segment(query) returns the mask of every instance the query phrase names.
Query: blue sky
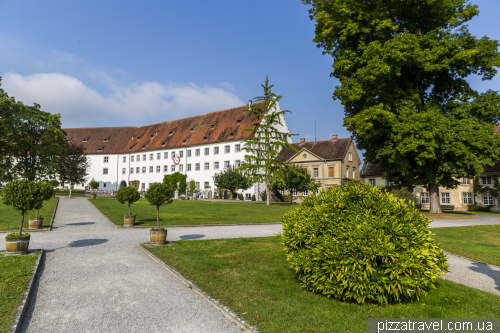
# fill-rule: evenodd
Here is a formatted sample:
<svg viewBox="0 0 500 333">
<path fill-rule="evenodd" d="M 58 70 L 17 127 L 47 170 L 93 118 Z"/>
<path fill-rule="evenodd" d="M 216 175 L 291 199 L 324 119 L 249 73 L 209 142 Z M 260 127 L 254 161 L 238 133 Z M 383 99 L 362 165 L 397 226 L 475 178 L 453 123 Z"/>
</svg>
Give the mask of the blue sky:
<svg viewBox="0 0 500 333">
<path fill-rule="evenodd" d="M 28 104 L 38 102 L 45 111 L 62 114 L 63 127 L 137 126 L 208 112 L 241 105 L 262 93 L 261 85 L 267 74 L 275 87 L 273 91 L 283 96 L 280 107 L 293 111 L 286 119 L 291 132 L 309 140 L 314 140 L 315 120 L 317 120 L 317 140 L 329 139 L 333 133 L 345 138 L 350 135 L 343 126 L 343 107 L 331 97 L 337 81 L 330 77 L 332 58 L 322 54 L 312 41 L 315 24 L 309 20 L 306 6 L 298 0 L 210 1 L 66 1 L 0 0 L 0 74 L 3 78 L 3 88 L 11 95 Z M 482 13 L 468 24 L 473 35 L 500 39 L 498 19 L 500 0 L 474 0 Z M 484 82 L 477 78 L 469 79 L 474 88 L 483 91 L 487 89 L 500 90 L 500 78 Z"/>
</svg>

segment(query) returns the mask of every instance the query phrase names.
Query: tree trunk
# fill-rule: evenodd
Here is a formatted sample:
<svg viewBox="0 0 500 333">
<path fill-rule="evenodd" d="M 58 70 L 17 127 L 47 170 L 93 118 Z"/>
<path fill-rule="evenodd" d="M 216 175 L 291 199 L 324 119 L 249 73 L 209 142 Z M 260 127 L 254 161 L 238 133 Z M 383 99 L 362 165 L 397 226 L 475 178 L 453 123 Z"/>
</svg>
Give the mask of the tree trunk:
<svg viewBox="0 0 500 333">
<path fill-rule="evenodd" d="M 157 206 L 157 224 L 158 230 L 160 228 L 159 217 L 159 206 Z"/>
<path fill-rule="evenodd" d="M 19 229 L 19 236 L 20 238 L 22 234 L 22 230 L 24 219 L 24 211 L 21 212 L 21 217 Z"/>
<path fill-rule="evenodd" d="M 128 208 L 129 216 L 131 216 L 130 202 L 128 202 Z"/>
<path fill-rule="evenodd" d="M 269 205 L 270 205 L 270 193 L 269 184 L 266 184 L 266 204 Z"/>
<path fill-rule="evenodd" d="M 37 220 L 39 216 L 39 209 L 37 209 L 36 216 Z"/>
<path fill-rule="evenodd" d="M 69 199 L 71 199 L 72 192 L 71 189 L 72 185 L 71 187 L 72 183 L 70 181 L 69 190 Z"/>
<path fill-rule="evenodd" d="M 439 196 L 439 188 L 437 184 L 428 184 L 428 186 L 430 197 L 430 213 L 440 214 L 442 213 L 440 205 Z"/>
<path fill-rule="evenodd" d="M 289 193 L 290 196 L 289 201 L 291 203 L 293 203 L 293 197 L 292 190 L 290 190 Z"/>
</svg>

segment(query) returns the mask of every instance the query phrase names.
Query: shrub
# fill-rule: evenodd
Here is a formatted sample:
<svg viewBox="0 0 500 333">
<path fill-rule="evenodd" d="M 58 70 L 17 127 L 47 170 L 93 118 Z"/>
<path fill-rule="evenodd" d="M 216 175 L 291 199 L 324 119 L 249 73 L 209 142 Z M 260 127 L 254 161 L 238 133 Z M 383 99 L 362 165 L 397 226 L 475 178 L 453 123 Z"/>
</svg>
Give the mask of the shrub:
<svg viewBox="0 0 500 333">
<path fill-rule="evenodd" d="M 490 211 L 493 206 L 489 205 L 486 205 L 475 203 L 469 206 L 468 205 L 468 210 L 471 211 L 488 212 Z"/>
<path fill-rule="evenodd" d="M 134 203 L 140 199 L 140 195 L 138 191 L 133 187 L 131 186 L 127 186 L 129 187 L 124 187 L 118 190 L 115 196 L 119 203 L 124 204 L 126 201 L 128 204 L 128 216 L 132 216 L 131 213 L 130 205 Z"/>
<path fill-rule="evenodd" d="M 290 196 L 288 195 L 282 195 L 283 200 L 285 203 L 289 203 L 290 201 Z"/>
<path fill-rule="evenodd" d="M 267 192 L 265 191 L 260 193 L 261 199 L 262 201 L 266 201 L 267 199 Z"/>
<path fill-rule="evenodd" d="M 89 183 L 88 185 L 91 190 L 95 190 L 99 188 L 99 182 L 97 181 L 93 178 L 92 179 Z"/>
<path fill-rule="evenodd" d="M 409 192 L 407 188 L 401 188 L 399 189 L 393 189 L 389 191 L 389 193 L 400 199 L 403 199 L 407 203 L 413 202 L 414 204 L 418 204 L 419 202 L 417 198 L 410 192 Z"/>
<path fill-rule="evenodd" d="M 255 195 L 252 195 L 251 201 L 256 201 L 256 199 Z"/>
<path fill-rule="evenodd" d="M 243 194 L 239 193 L 241 194 L 238 194 L 238 199 L 240 200 L 244 200 L 244 198 Z"/>
<path fill-rule="evenodd" d="M 39 211 L 43 206 L 43 202 L 51 199 L 55 192 L 53 187 L 53 183 L 47 182 L 40 182 L 35 184 L 38 188 L 38 190 L 40 194 L 38 198 L 39 199 L 34 206 L 34 209 L 36 209 L 36 218 L 39 218 Z"/>
<path fill-rule="evenodd" d="M 420 300 L 433 285 L 437 276 L 447 271 L 446 257 L 431 236 L 428 226 L 430 221 L 419 213 L 412 202 L 408 203 L 378 188 L 369 185 L 350 182 L 342 186 L 334 186 L 304 200 L 300 206 L 284 215 L 281 219 L 283 226 L 283 241 L 287 255 L 287 259 L 298 276 L 301 285 L 310 291 L 339 299 L 343 301 L 385 303 Z"/>
</svg>

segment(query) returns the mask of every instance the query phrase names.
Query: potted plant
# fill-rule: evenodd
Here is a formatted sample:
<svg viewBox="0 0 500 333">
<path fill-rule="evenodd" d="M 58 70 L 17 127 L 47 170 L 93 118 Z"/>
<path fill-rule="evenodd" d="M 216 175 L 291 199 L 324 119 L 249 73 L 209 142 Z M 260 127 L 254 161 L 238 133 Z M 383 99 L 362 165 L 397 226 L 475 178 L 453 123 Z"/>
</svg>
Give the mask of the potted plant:
<svg viewBox="0 0 500 333">
<path fill-rule="evenodd" d="M 41 187 L 34 182 L 29 180 L 14 180 L 16 181 L 9 182 L 3 189 L 0 195 L 5 205 L 13 207 L 13 209 L 21 212 L 21 218 L 18 233 L 14 233 L 6 235 L 6 250 L 7 254 L 26 254 L 29 247 L 30 234 L 22 234 L 22 231 L 24 219 L 24 214 L 28 211 L 34 209 L 39 200 L 42 195 L 41 191 Z"/>
<path fill-rule="evenodd" d="M 153 183 L 147 191 L 146 190 L 145 196 L 146 200 L 150 203 L 150 205 L 156 206 L 157 214 L 157 228 L 152 228 L 150 232 L 150 236 L 151 244 L 165 244 L 166 242 L 167 230 L 160 227 L 159 218 L 159 207 L 162 205 L 167 205 L 173 202 L 172 198 L 174 194 L 174 189 L 169 183 L 165 184 L 159 183 Z"/>
<path fill-rule="evenodd" d="M 99 186 L 99 182 L 92 178 L 88 185 L 91 190 L 97 190 Z M 90 197 L 92 198 L 90 199 L 96 199 L 96 193 L 91 193 Z"/>
<path fill-rule="evenodd" d="M 118 190 L 116 194 L 116 198 L 121 204 L 128 203 L 128 215 L 124 215 L 124 227 L 134 226 L 136 217 L 136 214 L 131 214 L 130 205 L 139 200 L 140 196 L 139 192 L 132 186 L 127 186 L 129 187 L 124 187 Z"/>
<path fill-rule="evenodd" d="M 36 213 L 36 217 L 29 217 L 29 229 L 41 229 L 43 226 L 43 217 L 39 215 L 39 211 L 43 206 L 43 202 L 48 200 L 53 196 L 55 192 L 52 183 L 46 182 L 48 183 L 36 183 L 36 185 L 40 187 L 40 195 L 39 199 L 35 205 Z"/>
</svg>

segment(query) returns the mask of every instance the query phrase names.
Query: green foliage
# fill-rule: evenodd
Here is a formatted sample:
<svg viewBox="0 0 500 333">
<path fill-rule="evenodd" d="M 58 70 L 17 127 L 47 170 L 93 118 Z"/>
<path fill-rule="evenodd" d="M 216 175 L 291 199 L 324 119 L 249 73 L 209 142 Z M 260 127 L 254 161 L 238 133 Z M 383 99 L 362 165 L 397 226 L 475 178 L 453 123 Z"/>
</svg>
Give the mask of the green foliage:
<svg viewBox="0 0 500 333">
<path fill-rule="evenodd" d="M 77 145 L 71 142 L 71 144 L 65 147 L 60 153 L 57 163 L 57 173 L 62 184 L 68 183 L 71 189 L 74 184 L 84 184 L 86 180 L 90 166 L 85 153 L 85 148 L 81 145 Z M 71 197 L 71 190 L 70 195 Z"/>
<path fill-rule="evenodd" d="M 38 187 L 39 198 L 33 208 L 37 210 L 36 216 L 37 218 L 42 216 L 39 216 L 39 211 L 43 206 L 44 201 L 50 200 L 53 196 L 55 192 L 54 187 L 53 189 L 52 183 L 48 182 L 38 182 L 34 185 Z"/>
<path fill-rule="evenodd" d="M 483 171 L 482 165 L 490 166 L 500 159 L 500 135 L 494 135 L 494 124 L 500 121 L 500 95 L 493 91 L 480 93 L 472 89 L 466 78 L 472 74 L 481 76 L 483 80 L 491 80 L 496 74 L 500 63 L 499 42 L 485 37 L 477 38 L 468 31 L 467 22 L 479 14 L 478 8 L 467 0 L 413 1 L 303 0 L 303 3 L 312 5 L 310 18 L 317 21 L 314 42 L 334 59 L 332 76 L 340 81 L 333 94 L 345 107 L 344 125 L 352 132 L 358 149 L 366 150 L 365 160 L 378 164 L 389 180 L 404 186 L 423 185 L 438 192 L 438 186 L 453 188 L 459 185 L 458 179 L 465 177 L 472 178 Z"/>
<path fill-rule="evenodd" d="M 21 234 L 21 235 L 17 233 L 13 233 L 9 234 L 5 237 L 10 238 L 25 237 L 31 236 L 30 235 L 29 233 Z"/>
<path fill-rule="evenodd" d="M 54 188 L 55 188 L 59 185 L 59 181 L 54 179 L 47 182 L 48 183 Z"/>
<path fill-rule="evenodd" d="M 99 188 L 99 183 L 100 182 L 96 181 L 93 177 L 90 182 L 88 184 L 89 188 L 93 190 L 95 190 Z"/>
<path fill-rule="evenodd" d="M 131 180 L 133 181 L 129 181 L 129 186 L 133 187 L 137 190 L 139 189 L 140 181 L 138 180 Z"/>
<path fill-rule="evenodd" d="M 316 186 L 312 185 L 314 181 L 310 173 L 305 170 L 299 165 L 293 164 L 287 166 L 284 175 L 284 181 L 282 184 L 274 186 L 274 190 L 288 190 L 290 194 L 294 188 L 301 192 L 305 190 L 308 190 L 310 186 Z"/>
<path fill-rule="evenodd" d="M 243 194 L 239 193 L 241 194 L 238 194 L 238 199 L 240 200 L 244 200 L 244 198 Z"/>
<path fill-rule="evenodd" d="M 251 200 L 252 201 L 256 201 L 256 199 L 255 195 L 252 195 Z"/>
<path fill-rule="evenodd" d="M 370 185 L 349 182 L 342 186 L 335 186 L 323 191 L 318 195 L 306 198 L 300 206 L 282 217 L 283 229 L 282 239 L 286 248 L 287 258 L 303 287 L 313 292 L 340 299 L 344 301 L 385 303 L 418 301 L 432 288 L 437 276 L 447 271 L 446 257 L 433 239 L 428 228 L 429 221 L 416 210 L 414 205 Z"/>
<path fill-rule="evenodd" d="M 164 176 L 163 183 L 166 184 L 170 184 L 169 186 L 173 188 L 173 191 L 178 190 L 179 193 L 185 193 L 187 185 L 186 181 L 188 176 L 179 172 L 175 172 L 175 173 L 167 175 Z"/>
<path fill-rule="evenodd" d="M 484 193 L 489 192 L 494 197 L 498 197 L 500 194 L 500 188 L 499 175 L 495 174 L 491 176 L 493 182 L 492 186 L 486 186 L 488 185 L 482 186 L 481 184 L 481 180 L 479 176 L 475 176 L 473 183 L 473 189 L 475 193 Z"/>
<path fill-rule="evenodd" d="M 267 75 L 265 83 L 262 85 L 264 92 L 263 96 L 254 97 L 255 102 L 263 102 L 266 107 L 263 108 L 252 105 L 241 111 L 254 117 L 250 128 L 244 129 L 252 134 L 248 139 L 243 140 L 244 145 L 242 149 L 245 153 L 244 159 L 239 169 L 244 171 L 249 177 L 251 182 L 260 182 L 265 184 L 268 191 L 271 186 L 278 186 L 283 185 L 285 176 L 286 164 L 279 159 L 280 152 L 286 147 L 295 152 L 299 152 L 288 142 L 288 136 L 296 135 L 279 131 L 278 127 L 284 125 L 284 115 L 291 112 L 288 110 L 280 110 L 279 105 L 279 101 L 283 96 L 274 94 L 271 90 L 274 85 L 270 85 Z"/>
<path fill-rule="evenodd" d="M 285 202 L 291 202 L 290 199 L 290 195 L 282 195 L 284 203 Z"/>
<path fill-rule="evenodd" d="M 38 184 L 33 181 L 27 180 L 15 180 L 7 184 L 0 193 L 0 197 L 5 205 L 10 206 L 15 210 L 21 212 L 21 219 L 18 236 L 22 234 L 22 226 L 24 219 L 24 214 L 28 211 L 34 209 L 43 196 L 42 189 Z"/>
<path fill-rule="evenodd" d="M 193 179 L 189 181 L 188 191 L 192 196 L 195 192 L 196 188 L 196 183 Z"/>
<path fill-rule="evenodd" d="M 129 216 L 131 216 L 130 205 L 136 202 L 140 199 L 140 195 L 138 191 L 133 187 L 131 186 L 127 186 L 129 187 L 124 187 L 118 190 L 115 197 L 121 204 L 128 203 Z"/>
<path fill-rule="evenodd" d="M 484 205 L 481 203 L 473 203 L 473 204 L 468 206 L 468 211 L 486 212 L 489 212 L 493 206 L 489 205 Z"/>
<path fill-rule="evenodd" d="M 213 177 L 214 183 L 222 198 L 222 192 L 225 190 L 229 190 L 231 193 L 230 198 L 234 198 L 234 191 L 240 189 L 245 190 L 250 187 L 249 179 L 241 172 L 237 169 L 230 165 L 220 172 L 215 174 Z"/>
<path fill-rule="evenodd" d="M 262 192 L 260 193 L 261 199 L 262 201 L 266 201 L 267 199 L 267 192 Z"/>
<path fill-rule="evenodd" d="M 150 188 L 146 191 L 145 196 L 146 200 L 150 203 L 150 205 L 156 206 L 157 210 L 157 227 L 160 228 L 159 219 L 159 207 L 163 205 L 167 205 L 172 203 L 173 201 L 172 199 L 174 195 L 174 189 L 171 183 L 167 182 L 168 183 L 155 183 L 151 184 Z"/>
<path fill-rule="evenodd" d="M 418 199 L 406 188 L 402 187 L 398 189 L 393 189 L 387 192 L 390 194 L 400 199 L 403 199 L 408 205 L 411 201 L 415 205 L 419 203 Z"/>
</svg>

